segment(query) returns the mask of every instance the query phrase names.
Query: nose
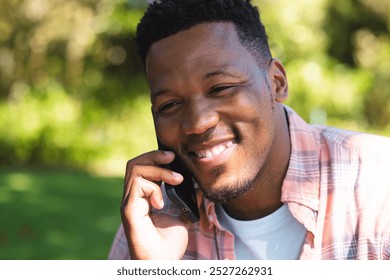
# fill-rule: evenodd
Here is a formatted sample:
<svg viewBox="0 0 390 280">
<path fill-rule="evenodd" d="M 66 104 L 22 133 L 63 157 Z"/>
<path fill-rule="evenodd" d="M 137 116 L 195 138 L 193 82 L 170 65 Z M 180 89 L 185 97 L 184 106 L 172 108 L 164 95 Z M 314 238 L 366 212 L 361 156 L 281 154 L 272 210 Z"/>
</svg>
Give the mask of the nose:
<svg viewBox="0 0 390 280">
<path fill-rule="evenodd" d="M 198 134 L 203 134 L 211 128 L 215 127 L 218 123 L 220 118 L 219 113 L 213 107 L 211 103 L 203 100 L 193 100 L 187 105 L 186 110 L 182 120 L 182 128 L 185 135 Z"/>
</svg>

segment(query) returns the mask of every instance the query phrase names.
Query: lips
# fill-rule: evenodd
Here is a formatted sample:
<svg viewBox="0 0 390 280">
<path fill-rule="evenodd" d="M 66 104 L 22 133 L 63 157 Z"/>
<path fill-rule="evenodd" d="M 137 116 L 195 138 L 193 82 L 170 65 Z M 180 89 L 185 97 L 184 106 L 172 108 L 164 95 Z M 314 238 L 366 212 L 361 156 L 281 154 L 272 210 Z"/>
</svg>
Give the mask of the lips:
<svg viewBox="0 0 390 280">
<path fill-rule="evenodd" d="M 221 143 L 216 145 L 210 148 L 195 152 L 194 153 L 195 157 L 199 159 L 211 159 L 218 156 L 219 155 L 225 151 L 231 146 L 233 145 L 233 141 L 231 140 Z"/>
</svg>

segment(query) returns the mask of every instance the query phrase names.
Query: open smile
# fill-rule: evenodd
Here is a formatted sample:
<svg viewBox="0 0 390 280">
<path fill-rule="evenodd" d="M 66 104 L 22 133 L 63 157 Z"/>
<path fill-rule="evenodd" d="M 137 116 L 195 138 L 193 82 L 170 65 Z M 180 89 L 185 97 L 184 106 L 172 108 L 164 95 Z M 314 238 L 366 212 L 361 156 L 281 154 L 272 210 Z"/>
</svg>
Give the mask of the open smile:
<svg viewBox="0 0 390 280">
<path fill-rule="evenodd" d="M 196 151 L 192 153 L 193 157 L 198 161 L 198 163 L 209 165 L 216 165 L 224 163 L 231 154 L 236 146 L 237 146 L 236 142 L 233 140 L 229 140 L 216 144 L 209 148 Z"/>
<path fill-rule="evenodd" d="M 225 151 L 232 145 L 233 145 L 233 141 L 230 140 L 220 144 L 216 145 L 209 149 L 201 150 L 203 151 L 194 152 L 195 156 L 199 159 L 212 159 L 212 158 L 217 156 Z"/>
</svg>

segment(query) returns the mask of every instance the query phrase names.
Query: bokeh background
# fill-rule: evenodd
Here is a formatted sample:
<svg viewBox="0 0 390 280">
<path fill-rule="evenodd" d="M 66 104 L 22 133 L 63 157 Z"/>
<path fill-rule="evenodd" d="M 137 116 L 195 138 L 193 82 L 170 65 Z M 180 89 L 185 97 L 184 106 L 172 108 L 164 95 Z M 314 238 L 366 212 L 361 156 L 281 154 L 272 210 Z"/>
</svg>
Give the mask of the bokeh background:
<svg viewBox="0 0 390 280">
<path fill-rule="evenodd" d="M 0 259 L 106 259 L 115 232 L 120 222 L 119 207 L 126 161 L 140 153 L 156 148 L 147 86 L 133 40 L 136 27 L 146 7 L 145 0 L 0 0 Z M 254 2 L 260 7 L 262 19 L 267 29 L 273 54 L 285 63 L 290 86 L 290 97 L 287 104 L 292 107 L 307 121 L 361 131 L 390 136 L 390 1 L 376 0 L 259 0 Z"/>
</svg>

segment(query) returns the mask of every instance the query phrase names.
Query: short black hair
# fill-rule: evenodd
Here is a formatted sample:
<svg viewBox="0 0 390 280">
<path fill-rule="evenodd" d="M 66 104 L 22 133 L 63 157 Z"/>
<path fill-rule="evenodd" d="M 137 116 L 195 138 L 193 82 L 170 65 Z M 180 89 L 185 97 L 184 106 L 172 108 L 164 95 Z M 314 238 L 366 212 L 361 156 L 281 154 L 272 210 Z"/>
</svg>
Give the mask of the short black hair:
<svg viewBox="0 0 390 280">
<path fill-rule="evenodd" d="M 186 30 L 198 24 L 210 22 L 229 22 L 233 23 L 241 43 L 255 58 L 258 65 L 262 67 L 267 65 L 272 58 L 269 47 L 267 35 L 264 27 L 260 19 L 259 11 L 251 2 L 251 0 L 157 0 L 149 5 L 143 17 L 138 25 L 135 39 L 138 47 L 138 51 L 144 64 L 148 50 L 153 43 L 184 30 Z"/>
</svg>

